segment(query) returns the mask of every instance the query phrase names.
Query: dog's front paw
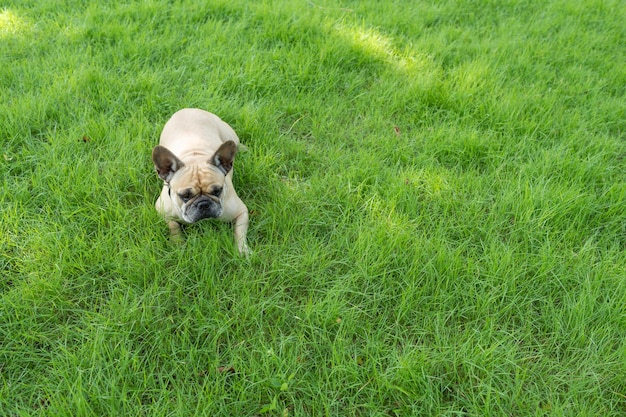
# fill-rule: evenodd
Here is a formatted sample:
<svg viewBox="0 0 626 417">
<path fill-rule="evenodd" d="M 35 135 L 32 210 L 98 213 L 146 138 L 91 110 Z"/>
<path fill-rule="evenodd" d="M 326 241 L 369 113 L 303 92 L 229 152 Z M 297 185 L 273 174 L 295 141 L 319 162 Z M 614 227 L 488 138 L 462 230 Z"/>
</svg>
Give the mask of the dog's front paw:
<svg viewBox="0 0 626 417">
<path fill-rule="evenodd" d="M 169 221 L 168 223 L 169 233 L 170 237 L 169 238 L 170 242 L 176 244 L 183 244 L 185 240 L 183 236 L 181 225 L 178 222 L 174 221 Z"/>
<path fill-rule="evenodd" d="M 181 234 L 177 234 L 175 235 L 170 235 L 169 237 L 169 241 L 171 244 L 179 246 L 184 244 L 185 243 L 185 239 L 183 235 Z"/>
<path fill-rule="evenodd" d="M 239 242 L 238 244 L 238 248 L 240 255 L 244 255 L 247 259 L 252 253 L 251 249 L 249 248 L 246 242 Z"/>
</svg>

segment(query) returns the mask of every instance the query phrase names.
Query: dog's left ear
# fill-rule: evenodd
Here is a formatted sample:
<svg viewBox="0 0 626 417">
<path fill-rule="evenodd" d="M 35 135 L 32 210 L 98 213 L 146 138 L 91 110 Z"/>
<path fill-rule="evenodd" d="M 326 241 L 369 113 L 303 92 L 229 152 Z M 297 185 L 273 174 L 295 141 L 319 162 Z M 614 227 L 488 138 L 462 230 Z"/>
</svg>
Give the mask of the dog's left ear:
<svg viewBox="0 0 626 417">
<path fill-rule="evenodd" d="M 223 143 L 218 149 L 212 157 L 209 162 L 210 163 L 218 168 L 226 175 L 232 169 L 234 158 L 237 152 L 237 146 L 234 141 L 230 140 Z"/>
<path fill-rule="evenodd" d="M 154 148 L 152 154 L 152 159 L 159 177 L 167 183 L 169 183 L 175 172 L 184 166 L 183 162 L 178 159 L 173 153 L 166 148 L 159 145 Z"/>
</svg>

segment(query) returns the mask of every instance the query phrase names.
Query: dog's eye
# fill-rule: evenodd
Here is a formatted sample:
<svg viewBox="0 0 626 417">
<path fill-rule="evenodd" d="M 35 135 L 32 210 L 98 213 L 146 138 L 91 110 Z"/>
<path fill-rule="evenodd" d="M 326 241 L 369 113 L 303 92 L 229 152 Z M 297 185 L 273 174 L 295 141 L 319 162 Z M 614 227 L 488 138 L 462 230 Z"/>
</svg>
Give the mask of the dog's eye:
<svg viewBox="0 0 626 417">
<path fill-rule="evenodd" d="M 188 190 L 184 192 L 179 194 L 180 199 L 185 203 L 187 203 L 193 196 L 192 192 Z"/>
<path fill-rule="evenodd" d="M 218 197 L 220 196 L 223 190 L 223 188 L 221 187 L 215 187 L 210 193 L 210 195 Z"/>
</svg>

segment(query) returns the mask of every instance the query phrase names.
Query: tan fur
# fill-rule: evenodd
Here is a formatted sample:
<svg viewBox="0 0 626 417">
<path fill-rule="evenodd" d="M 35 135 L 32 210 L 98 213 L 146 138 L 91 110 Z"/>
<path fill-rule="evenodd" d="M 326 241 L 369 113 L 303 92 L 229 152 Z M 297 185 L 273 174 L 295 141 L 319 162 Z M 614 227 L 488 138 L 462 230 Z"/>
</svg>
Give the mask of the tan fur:
<svg viewBox="0 0 626 417">
<path fill-rule="evenodd" d="M 220 220 L 233 223 L 235 240 L 240 253 L 248 255 L 249 251 L 246 241 L 246 235 L 248 224 L 248 209 L 238 196 L 232 184 L 233 171 L 230 167 L 236 151 L 235 145 L 240 146 L 239 139 L 231 127 L 214 114 L 198 109 L 183 109 L 174 114 L 164 127 L 160 139 L 159 145 L 153 151 L 153 159 L 157 171 L 165 183 L 156 204 L 156 209 L 168 223 L 172 236 L 180 236 L 180 223 L 194 223 L 202 218 L 196 218 L 201 204 L 210 205 L 212 210 L 216 212 L 221 209 L 221 214 L 214 217 Z M 222 187 L 223 191 L 219 197 L 210 194 L 217 187 Z M 184 201 L 179 194 L 188 192 L 191 196 L 188 201 Z"/>
</svg>

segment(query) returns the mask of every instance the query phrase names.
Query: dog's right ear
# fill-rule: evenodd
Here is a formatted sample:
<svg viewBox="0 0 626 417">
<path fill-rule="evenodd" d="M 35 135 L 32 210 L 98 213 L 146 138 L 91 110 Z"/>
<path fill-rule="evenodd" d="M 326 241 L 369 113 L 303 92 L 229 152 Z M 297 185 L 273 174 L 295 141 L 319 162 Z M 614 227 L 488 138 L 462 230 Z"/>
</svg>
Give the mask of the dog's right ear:
<svg viewBox="0 0 626 417">
<path fill-rule="evenodd" d="M 237 147 L 236 143 L 231 140 L 228 140 L 221 145 L 213 156 L 209 162 L 210 163 L 220 169 L 224 175 L 227 175 L 233 167 L 234 158 L 237 152 Z"/>
<path fill-rule="evenodd" d="M 169 149 L 159 145 L 152 150 L 152 159 L 159 177 L 167 183 L 169 183 L 175 172 L 184 166 L 183 162 L 178 159 Z"/>
</svg>

